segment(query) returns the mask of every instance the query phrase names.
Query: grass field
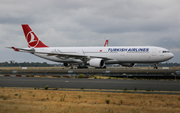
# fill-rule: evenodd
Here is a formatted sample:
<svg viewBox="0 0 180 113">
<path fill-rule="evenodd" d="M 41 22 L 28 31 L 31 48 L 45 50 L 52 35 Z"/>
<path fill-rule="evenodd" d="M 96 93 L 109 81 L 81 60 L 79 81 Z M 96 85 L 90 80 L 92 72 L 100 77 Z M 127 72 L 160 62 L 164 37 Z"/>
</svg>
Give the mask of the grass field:
<svg viewBox="0 0 180 113">
<path fill-rule="evenodd" d="M 87 113 L 85 112 L 92 113 L 179 113 L 180 111 L 180 95 L 171 95 L 149 94 L 144 94 L 122 93 L 116 93 L 100 92 L 66 91 L 47 90 L 29 89 L 20 89 L 4 88 L 0 88 L 0 112 L 3 113 L 49 113 L 53 112 L 58 113 Z"/>
</svg>

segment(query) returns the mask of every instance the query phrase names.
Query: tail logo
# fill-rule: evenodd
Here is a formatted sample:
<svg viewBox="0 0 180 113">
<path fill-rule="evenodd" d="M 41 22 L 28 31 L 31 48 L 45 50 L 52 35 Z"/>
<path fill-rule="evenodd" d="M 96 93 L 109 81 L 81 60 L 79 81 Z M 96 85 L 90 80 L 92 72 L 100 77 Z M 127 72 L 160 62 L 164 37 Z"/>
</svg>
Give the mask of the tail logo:
<svg viewBox="0 0 180 113">
<path fill-rule="evenodd" d="M 108 41 L 110 40 L 106 39 L 104 46 L 105 47 L 109 46 L 108 45 Z"/>
<path fill-rule="evenodd" d="M 29 47 L 36 47 L 38 45 L 39 41 L 39 40 L 36 36 L 33 31 L 30 31 L 27 35 L 26 37 Z"/>
</svg>

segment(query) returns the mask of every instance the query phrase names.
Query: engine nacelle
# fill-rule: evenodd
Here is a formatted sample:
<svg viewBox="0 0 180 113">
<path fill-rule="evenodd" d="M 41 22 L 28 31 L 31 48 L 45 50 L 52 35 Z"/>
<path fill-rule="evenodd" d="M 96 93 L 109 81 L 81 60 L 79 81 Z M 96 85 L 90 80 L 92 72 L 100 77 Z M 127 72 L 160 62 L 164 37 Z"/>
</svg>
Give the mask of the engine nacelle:
<svg viewBox="0 0 180 113">
<path fill-rule="evenodd" d="M 103 67 L 105 64 L 104 60 L 96 58 L 94 58 L 95 59 L 91 59 L 89 62 L 89 65 L 93 67 Z"/>
<path fill-rule="evenodd" d="M 120 65 L 127 67 L 134 67 L 135 65 L 135 63 L 121 63 Z"/>
<path fill-rule="evenodd" d="M 66 67 L 70 67 L 70 64 L 68 63 L 64 63 L 62 64 Z"/>
</svg>

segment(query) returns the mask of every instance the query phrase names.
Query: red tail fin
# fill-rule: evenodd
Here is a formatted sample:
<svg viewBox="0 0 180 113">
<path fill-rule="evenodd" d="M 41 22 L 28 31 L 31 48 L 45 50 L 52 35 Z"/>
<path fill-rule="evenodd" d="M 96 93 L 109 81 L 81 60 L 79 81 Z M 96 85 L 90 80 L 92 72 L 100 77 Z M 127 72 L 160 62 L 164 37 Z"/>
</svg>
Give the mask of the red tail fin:
<svg viewBox="0 0 180 113">
<path fill-rule="evenodd" d="M 44 47 L 49 47 L 47 46 L 38 39 L 38 38 L 29 26 L 28 24 L 23 24 L 22 26 L 24 33 L 26 39 L 28 43 L 28 47 L 30 48 L 31 47 L 37 48 Z"/>
<path fill-rule="evenodd" d="M 105 47 L 109 46 L 108 45 L 108 41 L 110 40 L 106 39 L 104 46 Z"/>
</svg>

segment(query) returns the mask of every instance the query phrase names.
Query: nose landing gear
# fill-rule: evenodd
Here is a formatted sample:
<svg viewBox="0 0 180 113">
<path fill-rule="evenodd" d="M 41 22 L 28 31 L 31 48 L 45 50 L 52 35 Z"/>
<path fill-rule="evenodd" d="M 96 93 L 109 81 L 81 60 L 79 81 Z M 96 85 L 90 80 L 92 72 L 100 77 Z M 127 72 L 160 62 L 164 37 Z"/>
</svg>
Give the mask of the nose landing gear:
<svg viewBox="0 0 180 113">
<path fill-rule="evenodd" d="M 155 63 L 154 65 L 154 69 L 158 69 L 158 63 Z"/>
</svg>

